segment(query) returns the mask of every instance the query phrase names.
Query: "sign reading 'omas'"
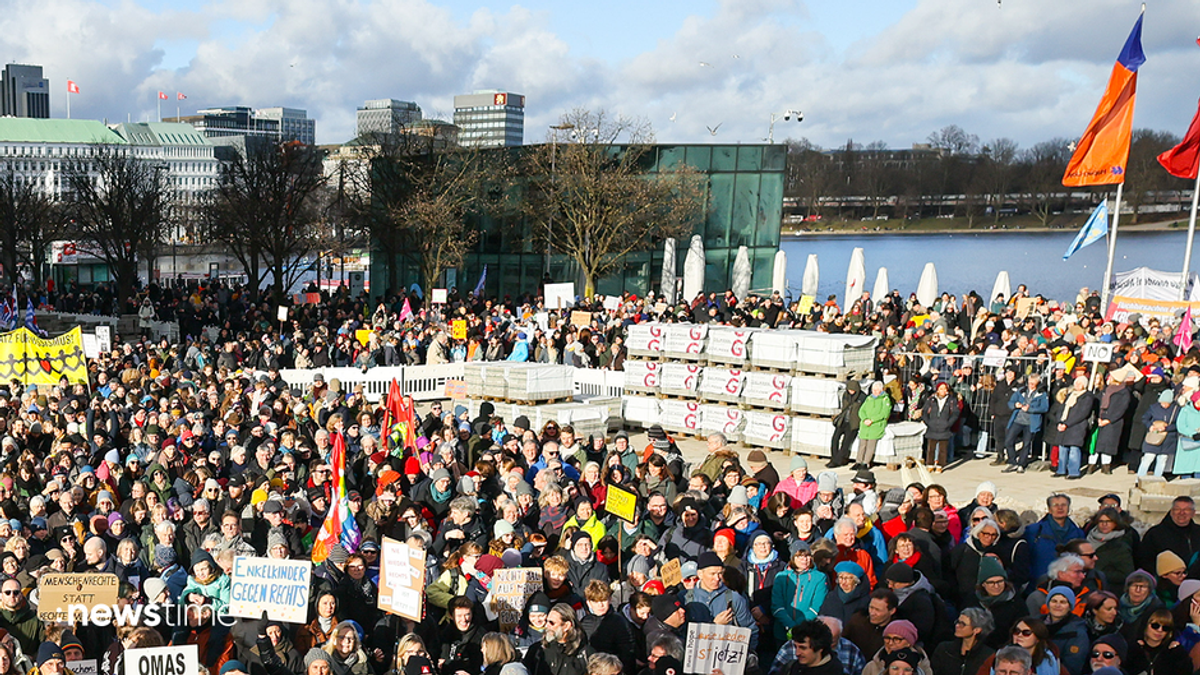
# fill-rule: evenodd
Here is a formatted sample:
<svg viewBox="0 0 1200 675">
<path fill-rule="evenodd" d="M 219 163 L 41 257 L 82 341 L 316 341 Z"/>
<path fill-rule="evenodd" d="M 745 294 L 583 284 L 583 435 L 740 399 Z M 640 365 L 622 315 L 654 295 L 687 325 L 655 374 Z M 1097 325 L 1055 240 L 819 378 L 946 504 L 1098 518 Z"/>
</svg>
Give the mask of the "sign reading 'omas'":
<svg viewBox="0 0 1200 675">
<path fill-rule="evenodd" d="M 124 652 L 124 675 L 194 675 L 199 671 L 198 658 L 198 649 L 196 645 L 129 649 Z"/>
</svg>

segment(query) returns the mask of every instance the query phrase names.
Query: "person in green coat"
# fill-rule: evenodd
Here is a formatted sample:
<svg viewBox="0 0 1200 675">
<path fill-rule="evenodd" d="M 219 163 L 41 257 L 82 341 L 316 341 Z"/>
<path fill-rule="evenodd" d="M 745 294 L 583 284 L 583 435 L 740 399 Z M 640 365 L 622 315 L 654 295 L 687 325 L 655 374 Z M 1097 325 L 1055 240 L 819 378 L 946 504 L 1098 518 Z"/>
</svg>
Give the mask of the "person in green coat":
<svg viewBox="0 0 1200 675">
<path fill-rule="evenodd" d="M 1185 404 L 1181 406 L 1176 425 L 1178 432 L 1178 442 L 1173 471 L 1178 477 L 1189 478 L 1200 472 L 1200 391 L 1192 395 L 1189 405 Z"/>
<path fill-rule="evenodd" d="M 876 381 L 872 384 L 870 395 L 863 403 L 859 411 L 860 422 L 859 433 L 859 445 L 855 470 L 868 469 L 872 464 L 878 442 L 884 435 L 892 407 L 892 398 L 885 393 L 883 382 Z"/>
</svg>

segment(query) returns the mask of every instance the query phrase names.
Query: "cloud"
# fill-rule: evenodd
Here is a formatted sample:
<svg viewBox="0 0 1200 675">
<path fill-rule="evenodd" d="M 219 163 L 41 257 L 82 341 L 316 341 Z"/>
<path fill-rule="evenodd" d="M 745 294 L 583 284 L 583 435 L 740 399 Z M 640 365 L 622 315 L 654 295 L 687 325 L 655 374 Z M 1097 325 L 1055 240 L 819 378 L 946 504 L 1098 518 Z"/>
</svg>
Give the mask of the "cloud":
<svg viewBox="0 0 1200 675">
<path fill-rule="evenodd" d="M 537 143 L 562 113 L 579 106 L 650 119 L 661 142 L 759 142 L 767 136 L 771 114 L 797 107 L 806 113 L 803 124 L 776 122 L 775 139 L 805 136 L 824 146 L 881 140 L 896 148 L 923 141 L 935 128 L 954 123 L 983 138 L 1012 137 L 1025 146 L 1053 136 L 1077 136 L 1092 114 L 1114 60 L 1136 16 L 1124 0 L 1098 0 L 1085 4 L 1016 0 L 917 0 L 907 12 L 874 0 L 845 3 L 845 12 L 885 10 L 895 17 L 875 33 L 853 42 L 822 33 L 828 28 L 799 0 L 715 0 L 658 27 L 659 40 L 640 54 L 606 60 L 593 49 L 586 56 L 553 28 L 564 20 L 587 21 L 586 12 L 567 6 L 488 8 L 456 13 L 446 0 L 212 0 L 192 11 L 150 10 L 130 0 L 48 0 L 38 3 L 13 3 L 0 18 L 0 55 L 45 65 L 54 92 L 65 92 L 65 78 L 79 82 L 84 92 L 71 100 L 74 115 L 115 120 L 153 116 L 156 90 L 186 92 L 191 109 L 223 105 L 304 107 L 317 121 L 319 143 L 343 142 L 354 134 L 355 108 L 367 99 L 390 97 L 416 101 L 428 115 L 451 115 L 454 95 L 482 88 L 503 88 L 527 96 L 526 140 Z M 1136 125 L 1182 131 L 1200 89 L 1192 74 L 1200 64 L 1191 33 L 1200 22 L 1200 4 L 1166 0 L 1147 14 L 1143 41 L 1150 61 L 1143 67 Z M 637 0 L 620 0 L 611 10 L 637 15 Z M 63 94 L 52 95 L 54 114 L 63 114 Z M 619 35 L 594 35 L 595 40 L 621 41 Z"/>
</svg>

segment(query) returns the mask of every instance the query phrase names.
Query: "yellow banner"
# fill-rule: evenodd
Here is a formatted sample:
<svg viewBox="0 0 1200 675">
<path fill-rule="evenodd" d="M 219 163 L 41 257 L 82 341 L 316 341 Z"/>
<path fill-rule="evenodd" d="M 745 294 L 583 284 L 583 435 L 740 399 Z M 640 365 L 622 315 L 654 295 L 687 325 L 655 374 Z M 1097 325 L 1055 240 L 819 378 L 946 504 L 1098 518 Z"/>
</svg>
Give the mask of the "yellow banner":
<svg viewBox="0 0 1200 675">
<path fill-rule="evenodd" d="M 627 522 L 631 523 L 635 520 L 637 504 L 637 495 L 610 484 L 607 489 L 605 507 L 608 512 Z"/>
<path fill-rule="evenodd" d="M 43 339 L 23 327 L 15 331 L 0 334 L 0 381 L 8 382 L 15 379 L 26 385 L 58 385 L 64 376 L 72 384 L 88 382 L 87 365 L 82 345 L 81 329 L 77 327 L 55 338 Z"/>
</svg>

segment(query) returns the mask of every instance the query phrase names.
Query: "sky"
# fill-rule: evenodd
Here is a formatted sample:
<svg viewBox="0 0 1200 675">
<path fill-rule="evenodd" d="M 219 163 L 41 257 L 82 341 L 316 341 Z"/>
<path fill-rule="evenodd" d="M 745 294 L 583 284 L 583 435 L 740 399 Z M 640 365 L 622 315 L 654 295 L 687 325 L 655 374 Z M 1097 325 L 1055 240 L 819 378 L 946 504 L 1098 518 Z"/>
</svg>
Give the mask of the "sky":
<svg viewBox="0 0 1200 675">
<path fill-rule="evenodd" d="M 157 117 L 157 92 L 166 91 L 162 115 L 226 105 L 302 107 L 317 121 L 317 143 L 342 143 L 354 137 L 355 109 L 368 99 L 387 98 L 415 101 L 428 117 L 451 119 L 454 95 L 488 88 L 526 95 L 525 141 L 541 142 L 563 113 L 580 108 L 647 120 L 659 142 L 761 143 L 767 138 L 772 115 L 799 109 L 804 121 L 776 120 L 774 140 L 804 137 L 823 147 L 882 141 L 892 148 L 907 148 L 954 123 L 982 140 L 1010 137 L 1024 147 L 1055 137 L 1078 138 L 1090 120 L 1114 62 L 1140 11 L 1140 3 L 1123 0 L 612 0 L 602 3 L 559 0 L 117 0 L 0 0 L 0 61 L 41 64 L 51 82 L 51 116 L 66 117 L 66 80 L 81 87 L 71 100 L 72 118 L 149 121 Z M 1148 60 L 1141 70 L 1135 125 L 1183 134 L 1200 98 L 1200 4 L 1192 0 L 1150 0 L 1142 38 Z"/>
</svg>

